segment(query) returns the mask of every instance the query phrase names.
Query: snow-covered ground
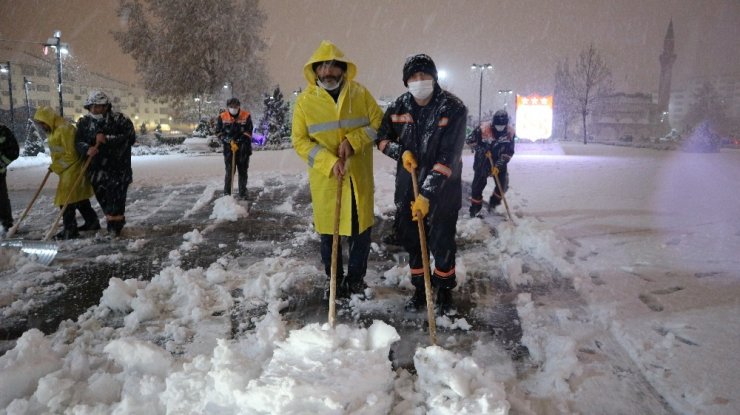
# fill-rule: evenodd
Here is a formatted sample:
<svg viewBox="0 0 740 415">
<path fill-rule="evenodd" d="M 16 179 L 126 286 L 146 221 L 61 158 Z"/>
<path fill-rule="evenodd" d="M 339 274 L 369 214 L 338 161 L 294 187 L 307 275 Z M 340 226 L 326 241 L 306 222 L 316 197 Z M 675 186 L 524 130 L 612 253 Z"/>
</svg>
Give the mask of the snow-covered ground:
<svg viewBox="0 0 740 415">
<path fill-rule="evenodd" d="M 296 194 L 288 194 L 276 209 L 280 215 L 295 216 L 304 225 L 292 232 L 292 245 L 275 245 L 256 260 L 225 255 L 202 268 L 182 269 L 180 258 L 206 246 L 231 221 L 243 221 L 250 214 L 230 198 L 213 199 L 222 182 L 223 166 L 220 154 L 176 154 L 134 157 L 134 189 L 146 189 L 161 205 L 174 203 L 184 187 L 203 189 L 183 209 L 182 219 L 201 213 L 209 221 L 182 233 L 182 245 L 158 260 L 165 265 L 149 282 L 130 274 L 110 279 L 99 303 L 48 335 L 29 329 L 0 360 L 0 414 L 258 413 L 365 414 L 643 413 L 740 414 L 740 360 L 734 356 L 740 345 L 740 151 L 700 154 L 569 143 L 560 145 L 520 146 L 511 164 L 511 189 L 507 195 L 516 226 L 496 214 L 484 219 L 461 217 L 458 223 L 460 296 L 470 292 L 466 287 L 499 287 L 502 280 L 511 291 L 528 356 L 514 360 L 500 343 L 470 327 L 472 316 L 438 320 L 437 347 L 421 335 L 413 359 L 414 371 L 392 367 L 388 352 L 403 333 L 391 320 L 364 325 L 345 316 L 334 330 L 319 322 L 297 326 L 283 315 L 292 292 L 309 290 L 324 280 L 316 256 L 297 255 L 302 245 L 317 240 Z M 0 314 L 9 319 L 33 307 L 29 294 L 64 274 L 64 264 L 42 267 L 11 251 L 0 252 Z M 250 168 L 250 192 L 257 187 L 264 198 L 306 184 L 303 164 L 290 150 L 254 153 Z M 16 160 L 7 176 L 11 193 L 34 191 L 45 174 L 49 158 Z M 393 164 L 377 153 L 375 214 L 386 219 L 392 210 Z M 406 267 L 368 272 L 367 282 L 378 291 L 408 288 Z M 146 233 L 119 246 L 121 250 L 96 260 L 113 262 L 148 249 Z M 228 320 L 238 301 L 240 310 L 261 310 L 234 333 Z M 131 226 L 150 218 L 140 201 L 130 201 Z M 361 313 L 383 300 L 352 301 L 352 312 Z M 62 243 L 68 253 L 94 242 L 74 241 Z M 465 152 L 465 180 L 472 180 L 472 156 Z M 246 250 L 265 252 L 264 245 L 246 244 Z M 385 249 L 376 245 L 370 255 L 382 255 Z M 488 300 L 475 294 L 479 308 Z M 13 205 L 17 217 L 25 206 Z M 189 139 L 192 149 L 202 145 Z"/>
</svg>

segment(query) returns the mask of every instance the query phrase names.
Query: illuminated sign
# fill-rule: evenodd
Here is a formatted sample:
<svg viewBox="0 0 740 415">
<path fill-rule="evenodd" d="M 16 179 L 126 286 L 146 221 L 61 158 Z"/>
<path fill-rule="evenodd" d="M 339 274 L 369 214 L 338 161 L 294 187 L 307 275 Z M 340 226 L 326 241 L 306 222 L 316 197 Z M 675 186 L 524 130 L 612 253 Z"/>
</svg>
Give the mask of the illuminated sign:
<svg viewBox="0 0 740 415">
<path fill-rule="evenodd" d="M 553 112 L 553 96 L 539 96 L 535 95 L 525 96 L 517 95 L 516 120 L 516 134 L 519 138 L 533 141 L 537 140 L 550 138 L 552 134 Z"/>
</svg>

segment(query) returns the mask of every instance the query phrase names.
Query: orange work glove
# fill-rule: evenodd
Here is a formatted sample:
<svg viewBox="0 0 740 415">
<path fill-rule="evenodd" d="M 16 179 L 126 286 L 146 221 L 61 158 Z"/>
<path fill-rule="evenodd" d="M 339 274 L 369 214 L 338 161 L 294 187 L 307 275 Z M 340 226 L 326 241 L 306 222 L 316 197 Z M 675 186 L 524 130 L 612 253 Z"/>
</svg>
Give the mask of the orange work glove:
<svg viewBox="0 0 740 415">
<path fill-rule="evenodd" d="M 495 166 L 491 168 L 491 175 L 497 177 L 498 177 L 499 173 L 499 171 L 498 167 Z"/>
<path fill-rule="evenodd" d="M 239 147 L 235 140 L 231 140 L 230 144 L 231 150 L 234 154 L 235 153 L 238 151 Z"/>
</svg>

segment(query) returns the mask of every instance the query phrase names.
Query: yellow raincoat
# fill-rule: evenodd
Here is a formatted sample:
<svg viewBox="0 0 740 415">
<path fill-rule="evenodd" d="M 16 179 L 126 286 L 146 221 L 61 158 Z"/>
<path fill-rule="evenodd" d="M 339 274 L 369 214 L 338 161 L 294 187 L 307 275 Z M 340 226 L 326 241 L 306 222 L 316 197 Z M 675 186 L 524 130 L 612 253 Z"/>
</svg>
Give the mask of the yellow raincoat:
<svg viewBox="0 0 740 415">
<path fill-rule="evenodd" d="M 344 54 L 332 43 L 324 40 L 304 67 L 304 75 L 308 82 L 307 88 L 296 99 L 292 124 L 292 143 L 298 155 L 307 163 L 312 200 L 315 229 L 321 234 L 332 234 L 338 182 L 332 171 L 342 139 L 346 137 L 355 153 L 345 163 L 347 171 L 343 182 L 339 235 L 351 236 L 351 181 L 357 206 L 360 233 L 374 224 L 373 148 L 377 130 L 382 120 L 383 114 L 376 101 L 367 89 L 353 80 L 357 70 L 353 63 L 344 58 Z M 330 60 L 346 62 L 347 68 L 339 97 L 336 103 L 326 90 L 316 85 L 316 75 L 312 67 L 312 63 Z"/>
<path fill-rule="evenodd" d="M 73 203 L 91 198 L 93 194 L 93 189 L 87 177 L 83 176 L 75 187 L 75 183 L 80 175 L 85 159 L 79 157 L 75 148 L 75 127 L 68 123 L 51 108 L 47 106 L 40 106 L 34 116 L 34 120 L 43 122 L 52 128 L 48 136 L 48 141 L 52 161 L 50 170 L 59 175 L 59 182 L 53 204 L 62 207 L 66 202 Z"/>
</svg>

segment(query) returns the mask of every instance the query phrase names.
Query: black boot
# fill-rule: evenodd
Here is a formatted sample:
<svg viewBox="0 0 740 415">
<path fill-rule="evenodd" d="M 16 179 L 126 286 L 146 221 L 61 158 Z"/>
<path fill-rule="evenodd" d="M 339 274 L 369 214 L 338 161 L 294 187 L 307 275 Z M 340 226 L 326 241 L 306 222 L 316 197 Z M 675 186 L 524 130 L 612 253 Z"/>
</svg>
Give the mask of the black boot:
<svg viewBox="0 0 740 415">
<path fill-rule="evenodd" d="M 449 288 L 443 288 L 441 287 L 438 289 L 436 303 L 440 315 L 449 315 L 452 310 L 453 306 L 452 297 L 452 290 Z"/>
<path fill-rule="evenodd" d="M 366 283 L 364 282 L 364 278 L 360 277 L 360 278 L 348 276 L 348 280 L 347 287 L 349 292 L 348 296 L 355 295 L 361 295 L 363 298 L 365 295 L 365 291 L 368 287 Z"/>
<path fill-rule="evenodd" d="M 78 231 L 96 231 L 101 229 L 101 227 L 99 221 L 96 221 L 91 223 L 87 222 L 77 228 Z"/>
<path fill-rule="evenodd" d="M 425 287 L 416 287 L 414 293 L 405 306 L 406 311 L 419 311 L 426 306 L 426 302 Z"/>
<path fill-rule="evenodd" d="M 54 238 L 56 240 L 66 240 L 75 239 L 79 238 L 79 233 L 76 228 L 74 229 L 65 229 L 55 235 Z"/>
<path fill-rule="evenodd" d="M 482 204 L 471 204 L 469 211 L 470 217 L 473 218 L 480 212 L 482 208 Z"/>
<path fill-rule="evenodd" d="M 499 198 L 494 194 L 492 194 L 489 200 L 489 204 L 488 211 L 490 212 L 494 210 L 501 202 Z"/>
</svg>

